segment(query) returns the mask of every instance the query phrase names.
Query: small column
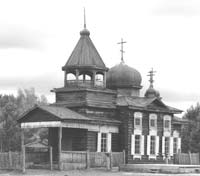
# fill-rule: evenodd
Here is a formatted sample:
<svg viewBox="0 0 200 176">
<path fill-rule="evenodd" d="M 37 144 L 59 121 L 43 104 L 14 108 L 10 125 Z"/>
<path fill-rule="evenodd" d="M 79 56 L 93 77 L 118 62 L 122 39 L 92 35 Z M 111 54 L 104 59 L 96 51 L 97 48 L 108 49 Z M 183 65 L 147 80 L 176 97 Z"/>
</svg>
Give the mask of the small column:
<svg viewBox="0 0 200 176">
<path fill-rule="evenodd" d="M 106 87 L 106 71 L 104 72 L 103 83 L 103 87 L 107 88 Z"/>
<path fill-rule="evenodd" d="M 67 84 L 67 74 L 65 70 L 64 72 L 64 87 L 68 86 L 67 85 L 66 82 Z"/>
<path fill-rule="evenodd" d="M 62 162 L 61 158 L 62 150 L 62 127 L 59 127 L 58 130 L 58 160 L 59 170 L 62 170 Z"/>
<path fill-rule="evenodd" d="M 87 75 L 83 74 L 83 82 L 85 82 L 85 76 Z"/>
<path fill-rule="evenodd" d="M 92 77 L 94 88 L 96 84 L 96 71 L 93 71 L 93 79 Z"/>
<path fill-rule="evenodd" d="M 79 77 L 78 79 L 79 75 L 79 71 L 80 70 L 76 69 L 76 81 L 78 86 Z"/>
</svg>

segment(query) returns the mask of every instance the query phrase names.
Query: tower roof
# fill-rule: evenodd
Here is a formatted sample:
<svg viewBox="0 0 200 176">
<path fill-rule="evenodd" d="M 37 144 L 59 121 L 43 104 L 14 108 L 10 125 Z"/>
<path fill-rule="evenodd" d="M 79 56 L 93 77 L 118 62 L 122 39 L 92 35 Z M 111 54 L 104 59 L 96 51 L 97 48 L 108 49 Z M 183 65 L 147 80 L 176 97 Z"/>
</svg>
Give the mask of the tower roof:
<svg viewBox="0 0 200 176">
<path fill-rule="evenodd" d="M 80 33 L 80 38 L 72 53 L 69 58 L 66 64 L 61 68 L 64 70 L 71 68 L 92 68 L 96 69 L 105 70 L 107 71 L 108 69 L 105 65 L 99 53 L 98 52 L 89 36 L 90 34 L 89 30 L 86 29 L 86 23 L 85 12 L 85 8 L 84 11 L 84 28 Z"/>
</svg>

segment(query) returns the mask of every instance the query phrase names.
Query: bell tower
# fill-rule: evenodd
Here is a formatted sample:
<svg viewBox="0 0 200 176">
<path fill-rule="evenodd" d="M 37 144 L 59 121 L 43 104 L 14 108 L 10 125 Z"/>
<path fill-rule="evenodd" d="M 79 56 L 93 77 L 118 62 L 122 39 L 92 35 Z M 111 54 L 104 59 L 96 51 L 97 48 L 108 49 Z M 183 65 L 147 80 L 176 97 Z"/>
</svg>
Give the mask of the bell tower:
<svg viewBox="0 0 200 176">
<path fill-rule="evenodd" d="M 93 43 L 90 37 L 90 33 L 86 26 L 85 10 L 84 13 L 84 23 L 83 30 L 80 31 L 80 36 L 79 40 L 71 54 L 66 63 L 62 68 L 64 72 L 64 86 L 61 88 L 57 88 L 52 91 L 56 93 L 56 100 L 55 104 L 64 106 L 69 108 L 82 107 L 80 108 L 87 107 L 104 107 L 102 108 L 114 107 L 113 102 L 116 95 L 115 91 L 110 90 L 106 88 L 106 76 L 108 69 L 105 65 L 101 57 Z"/>
<path fill-rule="evenodd" d="M 106 88 L 106 73 L 108 69 L 105 65 L 102 59 L 90 38 L 90 33 L 86 26 L 85 9 L 84 12 L 84 28 L 80 33 L 80 38 L 72 53 L 67 62 L 62 68 L 64 72 L 64 87 L 69 88 L 77 87 L 98 88 Z"/>
</svg>

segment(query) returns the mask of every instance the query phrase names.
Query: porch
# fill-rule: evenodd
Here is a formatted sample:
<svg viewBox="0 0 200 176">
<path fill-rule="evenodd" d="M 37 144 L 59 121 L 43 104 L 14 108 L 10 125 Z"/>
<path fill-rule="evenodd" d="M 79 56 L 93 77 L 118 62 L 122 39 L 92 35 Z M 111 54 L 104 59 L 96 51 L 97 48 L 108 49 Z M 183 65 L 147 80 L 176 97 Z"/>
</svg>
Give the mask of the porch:
<svg viewBox="0 0 200 176">
<path fill-rule="evenodd" d="M 28 112 L 19 119 L 21 126 L 21 141 L 23 161 L 22 164 L 25 171 L 25 159 L 26 153 L 24 145 L 24 129 L 29 128 L 48 128 L 48 146 L 52 148 L 52 152 L 49 157 L 53 160 L 51 162 L 58 166 L 58 170 L 67 169 L 70 164 L 75 165 L 82 168 L 89 167 L 103 166 L 107 165 L 109 156 L 111 155 L 112 147 L 114 150 L 113 157 L 115 158 L 119 156 L 116 161 L 125 162 L 119 159 L 122 158 L 123 152 L 119 152 L 118 145 L 118 127 L 120 122 L 114 119 L 104 118 L 93 118 L 82 115 L 69 109 L 63 107 L 49 106 L 37 106 Z M 111 163 L 111 159 L 109 162 Z"/>
</svg>

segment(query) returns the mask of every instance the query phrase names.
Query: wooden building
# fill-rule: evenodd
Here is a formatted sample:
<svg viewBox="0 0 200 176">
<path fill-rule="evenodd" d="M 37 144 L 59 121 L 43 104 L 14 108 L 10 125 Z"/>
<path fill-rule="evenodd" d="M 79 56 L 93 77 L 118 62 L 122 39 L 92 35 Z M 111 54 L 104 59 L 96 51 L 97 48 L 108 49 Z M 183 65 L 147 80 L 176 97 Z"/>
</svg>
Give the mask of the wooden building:
<svg viewBox="0 0 200 176">
<path fill-rule="evenodd" d="M 150 85 L 144 96 L 140 95 L 142 77 L 139 72 L 135 69 L 125 64 L 123 60 L 123 47 L 122 50 L 122 58 L 121 63 L 109 69 L 105 65 L 101 57 L 90 38 L 90 33 L 87 29 L 84 23 L 84 28 L 80 33 L 80 38 L 71 55 L 66 63 L 62 68 L 64 75 L 64 86 L 53 90 L 56 96 L 55 103 L 48 106 L 36 106 L 24 114 L 19 120 L 22 128 L 36 128 L 45 127 L 49 129 L 49 137 L 48 141 L 49 145 L 53 147 L 54 158 L 61 159 L 61 151 L 84 151 L 88 150 L 94 152 L 116 152 L 126 150 L 126 163 L 142 163 L 163 162 L 166 157 L 170 158 L 181 149 L 181 120 L 173 115 L 182 111 L 166 105 L 162 100 L 158 91 L 153 88 L 153 78 L 154 72 L 150 70 Z"/>
</svg>

